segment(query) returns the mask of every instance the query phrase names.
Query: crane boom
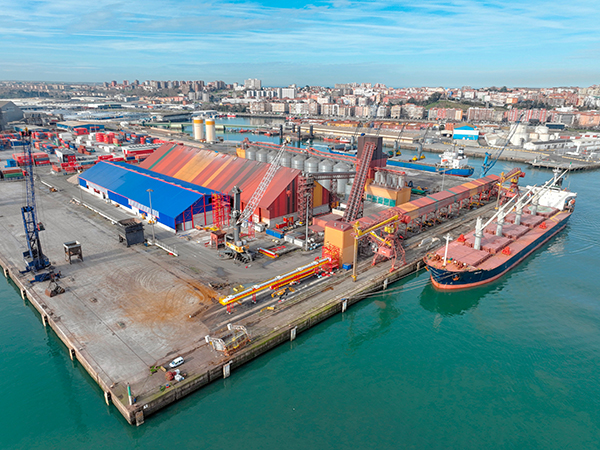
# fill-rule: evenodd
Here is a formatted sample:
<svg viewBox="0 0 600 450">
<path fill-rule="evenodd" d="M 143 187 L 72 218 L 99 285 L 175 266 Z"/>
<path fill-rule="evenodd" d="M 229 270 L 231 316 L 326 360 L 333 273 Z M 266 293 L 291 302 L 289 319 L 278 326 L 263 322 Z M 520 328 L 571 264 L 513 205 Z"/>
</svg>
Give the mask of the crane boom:
<svg viewBox="0 0 600 450">
<path fill-rule="evenodd" d="M 41 227 L 37 220 L 37 216 L 35 196 L 35 189 L 33 169 L 33 159 L 31 147 L 31 135 L 30 131 L 26 129 L 23 136 L 26 141 L 25 149 L 25 159 L 27 175 L 26 178 L 26 205 L 21 208 L 22 215 L 28 250 L 22 253 L 26 263 L 25 272 L 31 271 L 36 272 L 50 266 L 48 258 L 43 254 L 41 244 L 39 233 Z"/>
<path fill-rule="evenodd" d="M 275 158 L 269 166 L 267 172 L 254 193 L 248 202 L 244 210 L 241 214 L 237 221 L 238 224 L 245 223 L 253 214 L 264 195 L 279 168 L 281 167 L 280 162 L 283 155 L 286 149 L 286 143 L 284 143 L 279 150 Z"/>
<path fill-rule="evenodd" d="M 506 141 L 503 147 L 491 154 L 487 152 L 485 154 L 485 158 L 482 167 L 482 177 L 485 177 L 487 174 L 494 166 L 503 152 L 509 144 L 510 140 L 516 131 L 525 113 L 522 113 L 516 122 L 514 128 L 510 131 Z"/>
</svg>

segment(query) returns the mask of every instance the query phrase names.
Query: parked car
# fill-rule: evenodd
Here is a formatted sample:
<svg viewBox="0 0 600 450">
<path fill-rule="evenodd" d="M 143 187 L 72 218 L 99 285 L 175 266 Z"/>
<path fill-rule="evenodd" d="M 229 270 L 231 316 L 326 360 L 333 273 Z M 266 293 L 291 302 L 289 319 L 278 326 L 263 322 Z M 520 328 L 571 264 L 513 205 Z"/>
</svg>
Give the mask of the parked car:
<svg viewBox="0 0 600 450">
<path fill-rule="evenodd" d="M 173 368 L 177 367 L 183 364 L 184 362 L 183 356 L 182 358 L 181 356 L 176 358 L 171 362 L 169 364 L 170 367 Z"/>
</svg>

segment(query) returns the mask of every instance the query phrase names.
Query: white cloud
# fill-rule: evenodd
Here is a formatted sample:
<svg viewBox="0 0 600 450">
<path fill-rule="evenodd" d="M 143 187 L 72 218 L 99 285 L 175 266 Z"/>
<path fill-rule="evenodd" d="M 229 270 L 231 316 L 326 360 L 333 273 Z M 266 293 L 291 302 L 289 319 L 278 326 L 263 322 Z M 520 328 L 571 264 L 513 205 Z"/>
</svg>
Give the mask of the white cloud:
<svg viewBox="0 0 600 450">
<path fill-rule="evenodd" d="M 596 28 L 599 16 L 595 3 L 583 1 L 567 6 L 555 0 L 520 3 L 492 0 L 484 3 L 476 0 L 400 2 L 368 1 L 359 2 L 338 0 L 295 8 L 263 6 L 258 2 L 204 2 L 187 4 L 172 0 L 135 0 L 102 5 L 92 0 L 58 0 L 51 2 L 18 2 L 0 0 L 0 39 L 4 44 L 0 54 L 15 64 L 39 49 L 54 53 L 56 60 L 67 57 L 79 59 L 86 65 L 109 67 L 125 55 L 134 68 L 142 63 L 157 67 L 161 64 L 185 66 L 199 58 L 211 64 L 229 63 L 248 64 L 263 60 L 272 60 L 298 67 L 324 63 L 343 64 L 402 64 L 406 66 L 433 68 L 441 64 L 456 64 L 466 77 L 480 66 L 495 67 L 512 64 L 531 69 L 546 59 L 567 59 L 572 53 L 585 54 L 587 48 L 597 48 L 600 36 Z"/>
</svg>

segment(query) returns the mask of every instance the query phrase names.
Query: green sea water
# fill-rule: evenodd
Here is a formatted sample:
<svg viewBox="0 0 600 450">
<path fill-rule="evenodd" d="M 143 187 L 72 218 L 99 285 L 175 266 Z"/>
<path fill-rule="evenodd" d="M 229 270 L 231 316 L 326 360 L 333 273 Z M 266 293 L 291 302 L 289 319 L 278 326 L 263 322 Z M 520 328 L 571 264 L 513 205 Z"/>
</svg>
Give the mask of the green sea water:
<svg viewBox="0 0 600 450">
<path fill-rule="evenodd" d="M 575 173 L 565 183 L 579 194 L 576 211 L 566 229 L 506 276 L 489 285 L 462 292 L 439 293 L 430 286 L 426 272 L 409 277 L 314 328 L 232 373 L 230 379 L 218 381 L 149 418 L 141 428 L 128 426 L 114 407 L 105 405 L 102 393 L 77 362 L 70 361 L 66 349 L 53 332 L 44 328 L 38 315 L 20 296 L 12 284 L 0 276 L 0 378 L 3 387 L 0 438 L 0 449 L 96 449 L 167 448 L 190 449 L 346 449 L 363 448 L 396 449 L 600 449 L 600 331 L 599 268 L 600 214 L 598 207 L 600 180 L 599 173 Z M 531 171 L 523 181 L 540 183 L 551 176 L 549 172 Z M 503 162 L 495 172 L 514 166 Z"/>
</svg>

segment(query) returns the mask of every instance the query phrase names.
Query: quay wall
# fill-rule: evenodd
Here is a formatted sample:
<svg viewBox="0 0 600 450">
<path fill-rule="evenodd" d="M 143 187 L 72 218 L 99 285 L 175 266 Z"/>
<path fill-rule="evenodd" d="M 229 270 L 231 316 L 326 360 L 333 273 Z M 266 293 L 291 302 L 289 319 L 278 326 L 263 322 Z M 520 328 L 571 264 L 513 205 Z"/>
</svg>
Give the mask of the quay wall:
<svg viewBox="0 0 600 450">
<path fill-rule="evenodd" d="M 337 295 L 323 305 L 310 311 L 291 321 L 286 325 L 254 341 L 245 348 L 234 354 L 225 363 L 219 363 L 215 367 L 204 373 L 192 375 L 163 393 L 157 393 L 154 398 L 146 399 L 137 414 L 137 422 L 131 422 L 140 425 L 139 421 L 163 408 L 189 394 L 214 381 L 226 377 L 236 369 L 274 348 L 284 343 L 292 340 L 292 330 L 296 329 L 296 336 L 344 310 L 343 303 L 347 300 L 346 307 L 361 301 L 370 294 L 383 290 L 387 286 L 421 269 L 424 265 L 420 259 L 401 267 L 392 272 L 385 272 L 361 282 L 352 283 L 343 295 Z M 296 299 L 294 303 L 300 302 L 307 297 L 323 290 L 322 285 L 304 293 Z M 351 283 L 349 272 L 336 281 Z M 140 418 L 140 411 L 144 413 Z"/>
<path fill-rule="evenodd" d="M 337 284 L 349 283 L 348 289 L 345 289 L 343 295 L 337 295 L 320 306 L 294 319 L 287 324 L 254 341 L 245 348 L 231 356 L 226 362 L 220 362 L 204 373 L 192 374 L 183 381 L 174 385 L 164 392 L 157 392 L 153 397 L 147 398 L 141 403 L 129 405 L 125 386 L 113 386 L 109 378 L 93 360 L 92 356 L 72 337 L 66 325 L 60 321 L 60 317 L 55 317 L 42 298 L 28 286 L 27 281 L 19 275 L 18 269 L 14 268 L 0 255 L 0 264 L 6 277 L 12 280 L 19 289 L 22 297 L 30 302 L 41 316 L 43 324 L 51 328 L 66 347 L 71 359 L 78 361 L 103 391 L 106 403 L 112 402 L 128 423 L 139 426 L 144 423 L 146 417 L 175 402 L 189 394 L 214 381 L 228 376 L 235 369 L 283 343 L 291 341 L 293 328 L 296 336 L 363 299 L 370 294 L 382 290 L 388 285 L 420 269 L 422 264 L 420 259 L 393 271 L 370 277 L 368 272 L 364 274 L 365 280 L 353 284 L 350 280 L 350 272 L 341 275 L 333 281 Z M 289 307 L 323 290 L 321 285 L 309 290 L 293 300 Z"/>
</svg>

